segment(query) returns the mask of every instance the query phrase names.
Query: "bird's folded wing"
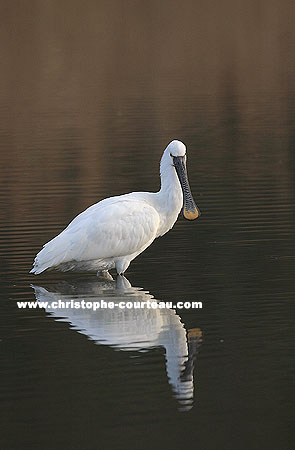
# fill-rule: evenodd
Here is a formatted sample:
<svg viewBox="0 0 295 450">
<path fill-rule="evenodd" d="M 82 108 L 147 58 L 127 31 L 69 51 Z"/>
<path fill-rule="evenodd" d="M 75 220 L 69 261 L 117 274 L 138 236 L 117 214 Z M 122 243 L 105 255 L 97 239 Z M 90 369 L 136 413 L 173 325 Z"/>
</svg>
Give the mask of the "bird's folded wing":
<svg viewBox="0 0 295 450">
<path fill-rule="evenodd" d="M 100 202 L 92 206 L 79 215 L 57 236 L 46 244 L 36 257 L 34 266 L 53 267 L 72 260 L 79 261 L 85 261 L 130 255 L 141 250 L 155 239 L 159 223 L 159 216 L 156 210 L 145 201 L 133 199 L 116 200 L 109 202 Z"/>
</svg>

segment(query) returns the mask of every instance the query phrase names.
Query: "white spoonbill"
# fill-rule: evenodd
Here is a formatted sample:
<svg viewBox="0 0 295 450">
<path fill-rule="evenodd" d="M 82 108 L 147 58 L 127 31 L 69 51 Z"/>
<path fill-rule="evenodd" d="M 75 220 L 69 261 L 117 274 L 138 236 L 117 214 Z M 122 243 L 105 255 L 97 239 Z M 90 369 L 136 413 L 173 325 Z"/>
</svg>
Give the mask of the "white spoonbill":
<svg viewBox="0 0 295 450">
<path fill-rule="evenodd" d="M 108 275 L 108 270 L 115 268 L 118 274 L 124 274 L 131 261 L 141 253 L 158 237 L 163 235 L 171 229 L 176 221 L 182 207 L 184 217 L 189 220 L 197 219 L 200 213 L 193 199 L 189 185 L 186 168 L 186 146 L 181 142 L 175 139 L 165 148 L 160 164 L 161 188 L 157 193 L 143 192 L 135 192 L 105 199 L 91 206 L 72 220 L 72 221 L 61 233 L 44 245 L 41 251 L 36 255 L 31 273 L 39 274 L 48 269 L 55 269 L 63 271 L 98 271 L 98 274 Z"/>
</svg>

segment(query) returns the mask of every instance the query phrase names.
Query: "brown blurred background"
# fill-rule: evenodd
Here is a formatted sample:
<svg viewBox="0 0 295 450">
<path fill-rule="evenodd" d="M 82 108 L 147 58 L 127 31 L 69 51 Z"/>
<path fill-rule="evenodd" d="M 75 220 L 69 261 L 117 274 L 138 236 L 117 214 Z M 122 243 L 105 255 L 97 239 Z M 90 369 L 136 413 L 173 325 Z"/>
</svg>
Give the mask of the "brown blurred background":
<svg viewBox="0 0 295 450">
<path fill-rule="evenodd" d="M 217 172 L 232 168 L 234 174 L 241 171 L 246 181 L 263 171 L 279 183 L 288 175 L 294 137 L 293 126 L 295 98 L 294 80 L 295 70 L 294 2 L 273 0 L 263 1 L 129 1 L 57 1 L 25 1 L 1 2 L 0 73 L 1 190 L 10 201 L 3 200 L 2 218 L 17 221 L 32 214 L 36 207 L 44 209 L 44 197 L 40 204 L 33 198 L 24 208 L 23 197 L 26 192 L 41 195 L 45 188 L 48 196 L 54 185 L 59 190 L 54 199 L 54 210 L 61 216 L 70 198 L 62 192 L 71 180 L 76 184 L 75 206 L 66 215 L 65 220 L 91 202 L 99 200 L 103 194 L 119 193 L 115 185 L 126 165 L 129 177 L 126 189 L 157 189 L 158 160 L 165 145 L 174 138 L 183 139 L 189 147 L 189 155 L 196 151 L 195 166 Z M 146 157 L 141 169 L 140 186 L 131 168 L 138 165 L 137 152 Z M 93 192 L 97 178 L 106 192 Z M 148 178 L 151 170 L 155 178 Z M 45 201 L 50 206 L 51 198 Z"/>
</svg>

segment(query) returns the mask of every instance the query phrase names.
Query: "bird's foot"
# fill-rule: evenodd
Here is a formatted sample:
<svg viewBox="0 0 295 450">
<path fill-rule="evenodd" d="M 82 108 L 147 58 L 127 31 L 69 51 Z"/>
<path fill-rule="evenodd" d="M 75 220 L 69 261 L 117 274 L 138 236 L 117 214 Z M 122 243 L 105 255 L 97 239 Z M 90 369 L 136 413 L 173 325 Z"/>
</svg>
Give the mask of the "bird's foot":
<svg viewBox="0 0 295 450">
<path fill-rule="evenodd" d="M 114 280 L 112 276 L 108 271 L 109 270 L 100 270 L 97 272 L 97 276 L 100 277 L 104 278 L 108 280 L 112 280 L 112 281 Z"/>
</svg>

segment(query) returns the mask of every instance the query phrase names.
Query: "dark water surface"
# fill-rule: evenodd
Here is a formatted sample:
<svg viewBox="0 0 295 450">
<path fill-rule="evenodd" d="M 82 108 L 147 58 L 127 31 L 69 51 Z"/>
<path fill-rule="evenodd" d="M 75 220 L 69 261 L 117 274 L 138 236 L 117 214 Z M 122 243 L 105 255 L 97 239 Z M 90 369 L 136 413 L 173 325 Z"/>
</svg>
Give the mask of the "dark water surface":
<svg viewBox="0 0 295 450">
<path fill-rule="evenodd" d="M 269 1 L 256 2 L 133 1 L 50 1 L 4 3 L 1 11 L 0 140 L 0 241 L 2 357 L 1 408 L 2 418 L 1 449 L 75 450 L 112 449 L 287 450 L 293 448 L 290 435 L 292 406 L 290 384 L 294 376 L 292 304 L 294 297 L 294 133 L 295 101 L 294 2 Z M 203 214 L 199 220 L 191 223 L 180 218 L 173 229 L 132 262 L 124 280 L 99 282 L 94 275 L 85 277 L 53 273 L 35 277 L 28 274 L 36 252 L 82 210 L 105 197 L 138 190 L 156 191 L 159 186 L 159 159 L 168 141 L 178 138 L 187 144 L 189 177 L 195 200 Z M 203 309 L 154 311 L 61 311 L 17 309 L 17 302 L 37 299 L 114 300 L 200 301 Z"/>
</svg>

